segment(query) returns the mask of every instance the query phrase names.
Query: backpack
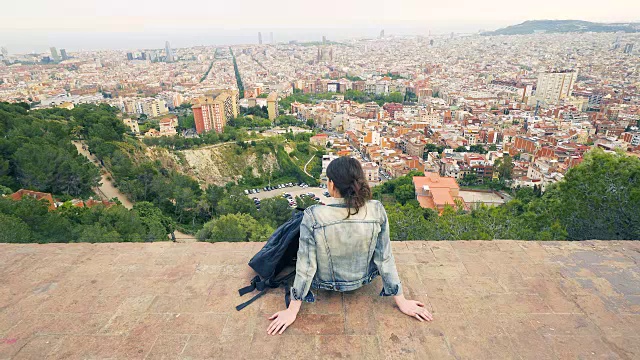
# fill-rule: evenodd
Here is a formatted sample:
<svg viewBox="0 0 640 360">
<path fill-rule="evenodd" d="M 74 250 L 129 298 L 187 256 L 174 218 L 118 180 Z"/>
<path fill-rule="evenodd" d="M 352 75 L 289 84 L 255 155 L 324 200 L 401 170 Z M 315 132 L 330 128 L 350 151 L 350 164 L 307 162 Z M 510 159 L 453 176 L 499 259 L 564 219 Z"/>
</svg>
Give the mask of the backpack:
<svg viewBox="0 0 640 360">
<path fill-rule="evenodd" d="M 286 222 L 275 230 L 262 249 L 252 257 L 248 264 L 258 275 L 252 279 L 250 285 L 239 289 L 239 295 L 242 296 L 257 289 L 260 292 L 250 299 L 235 307 L 238 312 L 265 294 L 268 289 L 285 285 L 285 306 L 289 307 L 289 282 L 295 275 L 295 269 L 289 273 L 276 279 L 276 276 L 285 268 L 289 266 L 295 266 L 297 253 L 299 245 L 300 225 L 302 221 L 304 208 L 296 208 L 297 212 Z"/>
</svg>

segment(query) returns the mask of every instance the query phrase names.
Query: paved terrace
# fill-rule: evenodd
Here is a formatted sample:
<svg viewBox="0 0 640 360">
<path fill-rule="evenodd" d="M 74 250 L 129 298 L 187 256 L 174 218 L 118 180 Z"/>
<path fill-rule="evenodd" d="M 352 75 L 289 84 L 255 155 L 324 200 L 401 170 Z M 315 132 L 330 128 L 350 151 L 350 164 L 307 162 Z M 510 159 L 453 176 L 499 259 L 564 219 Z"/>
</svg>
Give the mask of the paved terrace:
<svg viewBox="0 0 640 360">
<path fill-rule="evenodd" d="M 460 241 L 456 242 L 396 242 L 392 244 L 407 296 L 427 303 L 436 317 L 433 323 L 422 323 L 403 315 L 392 306 L 392 299 L 376 297 L 381 282 L 348 294 L 320 292 L 316 304 L 305 305 L 296 322 L 281 336 L 266 336 L 267 316 L 283 308 L 283 290 L 274 291 L 238 313 L 233 307 L 241 301 L 236 291 L 253 276 L 246 263 L 261 243 L 205 243 L 0 245 L 0 359 L 88 358 L 165 359 L 509 359 L 640 359 L 640 242 L 566 242 Z"/>
</svg>

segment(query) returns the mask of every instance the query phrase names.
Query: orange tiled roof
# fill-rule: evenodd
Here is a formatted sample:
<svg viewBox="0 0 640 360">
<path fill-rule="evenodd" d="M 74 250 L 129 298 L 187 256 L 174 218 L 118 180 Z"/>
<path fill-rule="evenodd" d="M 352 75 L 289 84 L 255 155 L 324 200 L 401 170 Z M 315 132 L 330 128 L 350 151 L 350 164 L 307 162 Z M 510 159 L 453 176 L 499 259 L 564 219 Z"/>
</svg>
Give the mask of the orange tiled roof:
<svg viewBox="0 0 640 360">
<path fill-rule="evenodd" d="M 28 196 L 36 199 L 37 200 L 41 200 L 43 199 L 49 202 L 49 209 L 51 210 L 55 209 L 55 205 L 53 197 L 50 193 L 39 192 L 25 189 L 21 189 L 9 196 L 14 200 L 21 200 L 24 196 Z"/>
</svg>

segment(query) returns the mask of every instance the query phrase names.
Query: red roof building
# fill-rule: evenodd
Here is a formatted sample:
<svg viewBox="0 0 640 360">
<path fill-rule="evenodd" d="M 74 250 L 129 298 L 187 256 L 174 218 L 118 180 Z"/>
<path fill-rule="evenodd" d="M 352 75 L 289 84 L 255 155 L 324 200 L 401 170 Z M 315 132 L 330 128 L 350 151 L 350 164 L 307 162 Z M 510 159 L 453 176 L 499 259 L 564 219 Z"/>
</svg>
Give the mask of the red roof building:
<svg viewBox="0 0 640 360">
<path fill-rule="evenodd" d="M 54 200 L 50 193 L 39 192 L 25 189 L 21 189 L 16 192 L 10 195 L 12 199 L 17 201 L 22 200 L 23 197 L 29 197 L 33 198 L 37 200 L 46 200 L 49 204 L 49 210 L 53 210 L 56 208 Z"/>
<path fill-rule="evenodd" d="M 448 205 L 455 207 L 455 201 L 457 200 L 464 201 L 459 195 L 459 186 L 454 177 L 442 177 L 436 173 L 428 173 L 423 177 L 413 177 L 413 181 L 417 198 L 418 201 L 423 208 L 428 208 L 442 212 L 447 204 Z"/>
</svg>

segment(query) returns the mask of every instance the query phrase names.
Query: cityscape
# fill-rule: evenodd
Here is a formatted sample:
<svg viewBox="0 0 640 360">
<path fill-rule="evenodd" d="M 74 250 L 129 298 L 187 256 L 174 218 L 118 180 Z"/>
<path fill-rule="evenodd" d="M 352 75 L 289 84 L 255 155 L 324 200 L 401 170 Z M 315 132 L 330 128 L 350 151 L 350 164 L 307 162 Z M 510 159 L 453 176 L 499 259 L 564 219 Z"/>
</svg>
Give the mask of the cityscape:
<svg viewBox="0 0 640 360">
<path fill-rule="evenodd" d="M 110 5 L 72 0 L 63 7 L 36 0 L 41 6 L 16 5 L 0 18 L 0 274 L 0 359 L 152 359 L 301 359 L 640 359 L 640 24 L 635 3 L 588 4 L 543 0 L 527 12 L 501 0 L 447 4 L 328 1 L 316 10 L 305 4 L 210 4 L 197 0 L 152 6 L 115 0 Z M 270 276 L 263 276 L 252 262 L 278 241 L 291 241 Z M 335 164 L 352 164 L 360 178 L 347 185 L 349 197 L 337 186 Z M 333 264 L 360 246 L 367 262 L 348 256 L 349 273 Z M 276 338 L 273 326 L 295 303 L 298 309 Z M 361 266 L 366 274 L 354 281 L 344 279 Z M 349 213 L 337 221 L 326 214 L 335 209 Z M 400 278 L 390 292 L 389 278 Z M 308 292 L 296 292 L 301 281 Z"/>
<path fill-rule="evenodd" d="M 35 109 L 56 107 L 70 109 L 80 104 L 107 104 L 119 109 L 135 137 L 197 137 L 208 131 L 222 132 L 227 121 L 254 108 L 267 108 L 266 117 L 275 125 L 277 116 L 288 115 L 311 128 L 331 144 L 326 158 L 358 155 L 366 169 L 375 169 L 368 180 L 372 186 L 417 170 L 480 185 L 500 178 L 496 166 L 506 155 L 512 159 L 508 187 L 538 187 L 542 189 L 562 179 L 568 170 L 582 161 L 583 154 L 596 146 L 608 151 L 619 150 L 640 155 L 640 114 L 638 86 L 640 79 L 639 49 L 634 48 L 640 36 L 632 33 L 540 34 L 511 36 L 445 35 L 403 37 L 388 35 L 382 29 L 378 38 L 336 42 L 323 38 L 311 43 L 273 43 L 273 35 L 256 35 L 256 44 L 219 47 L 172 48 L 168 40 L 163 49 L 138 49 L 126 51 L 69 52 L 52 46 L 49 54 L 11 54 L 3 47 L 0 71 L 0 101 L 27 102 Z M 190 129 L 178 124 L 176 108 L 193 112 L 194 126 Z M 223 91 L 227 104 L 217 95 Z"/>
</svg>

